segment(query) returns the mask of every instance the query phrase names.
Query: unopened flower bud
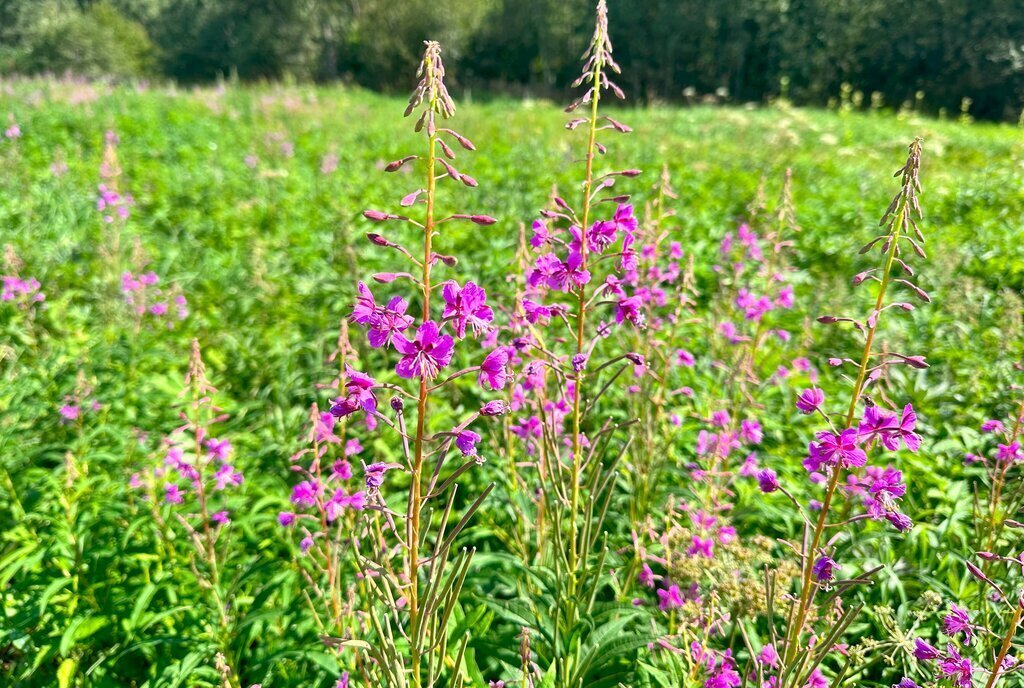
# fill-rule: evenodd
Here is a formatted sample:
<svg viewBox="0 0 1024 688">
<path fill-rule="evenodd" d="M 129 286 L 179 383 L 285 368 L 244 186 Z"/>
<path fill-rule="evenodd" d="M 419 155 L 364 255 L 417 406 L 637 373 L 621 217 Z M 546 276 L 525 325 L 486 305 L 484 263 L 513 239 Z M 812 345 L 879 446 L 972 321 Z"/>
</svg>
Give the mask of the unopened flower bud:
<svg viewBox="0 0 1024 688">
<path fill-rule="evenodd" d="M 373 210 L 365 210 L 363 213 L 364 217 L 372 221 L 379 222 L 385 221 L 391 218 L 390 214 L 381 211 Z"/>
<path fill-rule="evenodd" d="M 637 353 L 633 352 L 625 353 L 625 358 L 636 365 L 644 365 L 644 357 Z"/>
<path fill-rule="evenodd" d="M 396 160 L 387 164 L 384 169 L 385 172 L 392 172 L 396 171 L 401 168 L 404 164 L 419 157 L 415 155 L 410 155 L 397 160 Z"/>
<path fill-rule="evenodd" d="M 404 409 L 404 401 L 400 397 L 396 396 L 390 400 L 390 405 L 392 409 L 397 413 L 401 413 Z"/>
<path fill-rule="evenodd" d="M 494 400 L 483 405 L 479 411 L 480 415 L 490 417 L 504 415 L 510 411 L 509 405 L 504 400 Z"/>
<path fill-rule="evenodd" d="M 496 218 L 490 216 L 484 215 L 474 215 L 470 217 L 472 222 L 478 225 L 485 226 L 493 225 L 497 222 Z"/>
</svg>

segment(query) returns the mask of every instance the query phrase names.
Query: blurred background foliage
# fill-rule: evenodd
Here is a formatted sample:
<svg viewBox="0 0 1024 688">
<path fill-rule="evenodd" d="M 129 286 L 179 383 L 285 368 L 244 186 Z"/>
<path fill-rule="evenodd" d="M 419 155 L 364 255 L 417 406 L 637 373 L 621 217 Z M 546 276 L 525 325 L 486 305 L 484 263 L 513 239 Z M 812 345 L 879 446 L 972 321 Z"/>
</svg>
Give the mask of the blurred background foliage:
<svg viewBox="0 0 1024 688">
<path fill-rule="evenodd" d="M 464 92 L 562 96 L 589 34 L 590 0 L 19 0 L 0 0 L 0 73 L 74 73 L 87 76 L 164 77 L 186 83 L 207 82 L 222 78 L 258 79 L 341 80 L 380 90 L 405 90 L 424 36 L 444 43 L 454 85 Z M 1017 120 L 1024 101 L 1024 0 L 934 0 L 926 4 L 907 0 L 621 0 L 613 3 L 616 46 L 629 96 L 640 101 L 715 99 L 758 103 L 782 96 L 801 104 L 824 105 L 843 98 L 866 99 L 895 108 L 912 101 L 932 112 L 969 110 L 974 117 Z"/>
</svg>

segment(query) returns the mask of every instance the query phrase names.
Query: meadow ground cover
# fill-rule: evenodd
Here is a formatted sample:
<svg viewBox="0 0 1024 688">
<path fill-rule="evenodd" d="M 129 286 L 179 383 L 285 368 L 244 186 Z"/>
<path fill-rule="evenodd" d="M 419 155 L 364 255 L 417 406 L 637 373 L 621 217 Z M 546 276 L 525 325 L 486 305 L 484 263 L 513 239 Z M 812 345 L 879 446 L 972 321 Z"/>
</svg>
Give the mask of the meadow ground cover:
<svg viewBox="0 0 1024 688">
<path fill-rule="evenodd" d="M 600 84 L 617 76 L 601 16 L 572 114 L 549 102 L 473 101 L 443 69 L 440 48 L 429 44 L 412 101 L 357 91 L 294 85 L 183 90 L 38 80 L 4 82 L 0 94 L 0 228 L 5 246 L 0 314 L 0 678 L 4 685 L 47 686 L 810 686 L 1019 685 L 1021 431 L 1024 144 L 1018 128 L 877 111 L 658 107 L 631 110 Z"/>
</svg>

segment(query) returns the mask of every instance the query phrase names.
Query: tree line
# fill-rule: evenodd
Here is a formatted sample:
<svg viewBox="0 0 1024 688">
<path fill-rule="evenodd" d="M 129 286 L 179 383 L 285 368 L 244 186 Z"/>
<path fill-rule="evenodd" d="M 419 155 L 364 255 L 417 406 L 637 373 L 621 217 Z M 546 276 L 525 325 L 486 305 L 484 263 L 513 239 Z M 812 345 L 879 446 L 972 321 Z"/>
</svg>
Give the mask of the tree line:
<svg viewBox="0 0 1024 688">
<path fill-rule="evenodd" d="M 452 83 L 478 92 L 561 96 L 589 36 L 593 0 L 0 0 L 0 70 L 4 73 L 75 73 L 87 76 L 162 76 L 188 84 L 235 76 L 242 79 L 341 80 L 384 91 L 404 89 L 426 36 L 444 43 Z M 612 0 L 610 10 L 616 55 L 625 70 L 623 85 L 635 101 L 647 102 L 680 100 L 715 93 L 734 102 L 761 102 L 781 95 L 801 104 L 824 105 L 845 90 L 860 92 L 894 108 L 911 101 L 926 109 L 958 111 L 967 101 L 974 117 L 1017 120 L 1024 104 L 1024 0 L 715 0 Z"/>
</svg>

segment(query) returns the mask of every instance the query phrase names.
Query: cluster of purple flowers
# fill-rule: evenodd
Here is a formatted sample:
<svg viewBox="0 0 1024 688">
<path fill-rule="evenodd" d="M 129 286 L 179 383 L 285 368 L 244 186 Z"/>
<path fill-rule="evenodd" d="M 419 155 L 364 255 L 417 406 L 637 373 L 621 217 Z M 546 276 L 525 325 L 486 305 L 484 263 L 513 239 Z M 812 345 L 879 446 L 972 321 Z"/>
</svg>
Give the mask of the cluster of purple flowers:
<svg viewBox="0 0 1024 688">
<path fill-rule="evenodd" d="M 156 273 L 149 271 L 136 275 L 129 270 L 121 274 L 121 290 L 126 304 L 131 307 L 137 317 L 151 316 L 155 319 L 166 319 L 168 327 L 173 325 L 172 316 L 180 321 L 188 317 L 188 300 L 175 285 L 168 294 L 159 286 L 160 278 Z"/>
<path fill-rule="evenodd" d="M 40 291 L 41 285 L 37 279 L 33 278 L 24 279 L 16 275 L 4 275 L 2 279 L 2 287 L 0 287 L 0 301 L 16 303 L 20 308 L 28 308 L 45 300 L 45 294 Z"/>
<path fill-rule="evenodd" d="M 125 222 L 130 215 L 130 210 L 134 203 L 132 195 L 123 195 L 107 184 L 99 184 L 96 205 L 97 210 L 101 215 L 104 222 L 109 224 L 114 222 L 115 218 Z"/>
<path fill-rule="evenodd" d="M 340 428 L 333 413 L 321 413 L 314 408 L 311 414 L 310 446 L 292 457 L 292 470 L 298 473 L 303 479 L 293 487 L 290 499 L 292 510 L 279 512 L 278 521 L 282 527 L 300 526 L 303 537 L 299 545 L 302 553 L 308 553 L 318 539 L 332 537 L 327 529 L 347 511 L 360 512 L 367 506 L 367 493 L 380 487 L 379 477 L 383 472 L 376 463 L 365 466 L 366 490 L 355 489 L 348 484 L 353 477 L 351 458 L 359 455 L 363 450 L 359 440 L 354 438 L 344 442 L 337 432 Z M 337 458 L 332 461 L 327 460 L 333 446 L 342 448 Z M 297 462 L 308 454 L 312 459 L 304 465 Z"/>
</svg>

